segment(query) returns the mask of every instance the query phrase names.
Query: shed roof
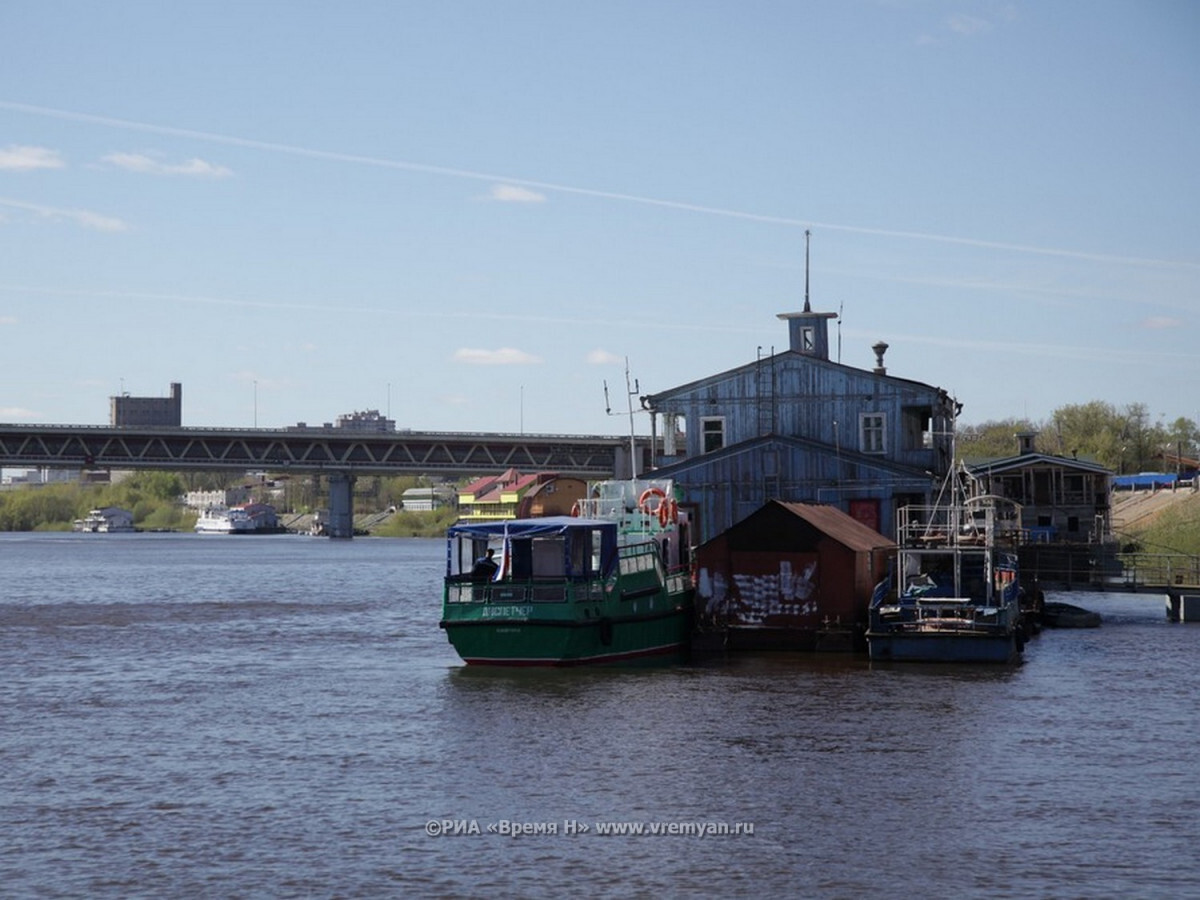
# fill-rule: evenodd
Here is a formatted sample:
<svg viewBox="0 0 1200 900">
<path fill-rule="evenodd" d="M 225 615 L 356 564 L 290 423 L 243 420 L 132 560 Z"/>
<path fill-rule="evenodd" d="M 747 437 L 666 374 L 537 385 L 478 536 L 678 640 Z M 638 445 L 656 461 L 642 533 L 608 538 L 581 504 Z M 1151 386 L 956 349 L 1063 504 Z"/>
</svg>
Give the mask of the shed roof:
<svg viewBox="0 0 1200 900">
<path fill-rule="evenodd" d="M 802 519 L 828 536 L 850 549 L 863 551 L 881 549 L 889 549 L 896 546 L 893 541 L 834 506 L 823 504 L 818 504 L 772 500 L 768 504 L 775 504 L 792 514 Z"/>
</svg>

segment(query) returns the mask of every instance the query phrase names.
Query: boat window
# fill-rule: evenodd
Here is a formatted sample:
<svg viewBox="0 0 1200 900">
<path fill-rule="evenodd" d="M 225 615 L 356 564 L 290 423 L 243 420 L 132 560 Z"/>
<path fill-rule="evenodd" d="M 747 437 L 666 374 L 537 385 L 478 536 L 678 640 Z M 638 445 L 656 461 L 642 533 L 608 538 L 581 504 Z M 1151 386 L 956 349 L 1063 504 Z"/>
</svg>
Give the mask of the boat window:
<svg viewBox="0 0 1200 900">
<path fill-rule="evenodd" d="M 532 545 L 530 575 L 535 578 L 562 577 L 565 573 L 564 539 L 560 537 L 545 539 L 536 539 L 531 542 L 520 542 L 514 541 L 514 549 L 523 544 L 527 546 Z M 514 575 L 518 574 L 514 565 Z M 514 564 L 516 555 L 514 551 Z"/>
<path fill-rule="evenodd" d="M 590 534 L 590 573 L 601 573 L 602 545 L 601 532 L 593 531 L 588 534 Z"/>
<path fill-rule="evenodd" d="M 569 565 L 569 574 L 573 576 L 582 576 L 588 573 L 588 552 L 590 548 L 587 538 L 588 532 L 577 530 L 569 533 L 570 537 L 569 550 L 570 554 Z"/>
</svg>

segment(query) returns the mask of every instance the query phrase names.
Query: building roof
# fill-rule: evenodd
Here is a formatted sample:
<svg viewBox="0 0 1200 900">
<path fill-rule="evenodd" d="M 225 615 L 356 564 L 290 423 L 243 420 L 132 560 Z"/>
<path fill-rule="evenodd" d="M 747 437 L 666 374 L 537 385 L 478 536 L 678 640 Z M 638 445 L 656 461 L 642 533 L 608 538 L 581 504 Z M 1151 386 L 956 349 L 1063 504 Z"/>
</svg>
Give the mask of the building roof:
<svg viewBox="0 0 1200 900">
<path fill-rule="evenodd" d="M 769 502 L 804 520 L 824 534 L 853 550 L 863 550 L 889 549 L 896 546 L 893 541 L 834 506 L 819 504 L 773 500 Z"/>
<path fill-rule="evenodd" d="M 1000 458 L 969 461 L 964 461 L 964 466 L 972 475 L 995 474 L 1027 468 L 1032 465 L 1050 465 L 1097 474 L 1113 474 L 1112 470 L 1092 460 L 1033 452 Z"/>
<path fill-rule="evenodd" d="M 852 375 L 868 380 L 906 385 L 934 393 L 946 393 L 942 388 L 912 379 L 904 378 L 881 372 L 809 355 L 788 349 L 760 359 L 674 387 L 648 395 L 647 402 L 652 406 L 673 398 L 697 393 L 734 377 L 754 375 L 763 365 L 773 362 L 790 363 L 815 366 Z"/>
</svg>

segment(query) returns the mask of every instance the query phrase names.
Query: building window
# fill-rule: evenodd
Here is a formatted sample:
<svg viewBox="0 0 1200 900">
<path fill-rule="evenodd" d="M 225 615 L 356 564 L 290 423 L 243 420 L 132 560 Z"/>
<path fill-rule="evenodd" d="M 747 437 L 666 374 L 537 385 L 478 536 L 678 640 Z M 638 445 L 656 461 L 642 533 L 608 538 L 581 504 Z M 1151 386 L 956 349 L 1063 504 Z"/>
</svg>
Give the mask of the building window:
<svg viewBox="0 0 1200 900">
<path fill-rule="evenodd" d="M 860 416 L 860 446 L 863 453 L 884 453 L 886 449 L 885 434 L 885 418 L 883 414 L 875 413 L 867 413 Z"/>
<path fill-rule="evenodd" d="M 932 429 L 932 410 L 929 406 L 903 407 L 901 417 L 903 432 L 902 438 L 905 450 L 912 450 L 931 449 L 934 445 Z"/>
<path fill-rule="evenodd" d="M 812 352 L 815 348 L 815 329 L 810 326 L 805 326 L 800 329 L 801 342 L 801 350 L 805 352 Z"/>
<path fill-rule="evenodd" d="M 708 453 L 722 449 L 725 445 L 725 424 L 724 417 L 701 418 L 702 453 Z"/>
</svg>

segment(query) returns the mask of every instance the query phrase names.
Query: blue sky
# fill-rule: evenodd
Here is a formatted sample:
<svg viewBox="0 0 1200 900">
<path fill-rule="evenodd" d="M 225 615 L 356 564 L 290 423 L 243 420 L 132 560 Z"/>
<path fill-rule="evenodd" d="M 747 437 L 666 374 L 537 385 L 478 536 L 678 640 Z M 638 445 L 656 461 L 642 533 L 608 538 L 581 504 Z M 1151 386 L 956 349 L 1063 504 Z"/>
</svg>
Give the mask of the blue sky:
<svg viewBox="0 0 1200 900">
<path fill-rule="evenodd" d="M 876 340 L 887 341 L 889 373 L 944 387 L 964 403 L 963 422 L 1050 415 L 1059 406 L 1092 401 L 1147 404 L 1153 420 L 1200 419 L 1200 51 L 1200 4 L 1184 0 L 733 2 L 155 2 L 49 2 L 0 4 L 0 422 L 107 424 L 110 395 L 166 396 L 170 382 L 183 382 L 185 425 L 277 427 L 375 408 L 411 429 L 621 434 L 625 405 L 625 359 L 642 393 L 659 392 L 787 348 L 787 329 L 775 316 L 803 306 L 805 229 L 811 229 L 810 295 L 814 309 L 840 312 L 840 361 L 870 369 Z"/>
</svg>

